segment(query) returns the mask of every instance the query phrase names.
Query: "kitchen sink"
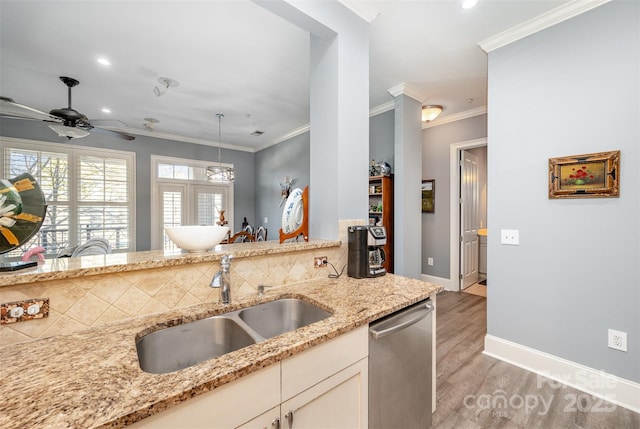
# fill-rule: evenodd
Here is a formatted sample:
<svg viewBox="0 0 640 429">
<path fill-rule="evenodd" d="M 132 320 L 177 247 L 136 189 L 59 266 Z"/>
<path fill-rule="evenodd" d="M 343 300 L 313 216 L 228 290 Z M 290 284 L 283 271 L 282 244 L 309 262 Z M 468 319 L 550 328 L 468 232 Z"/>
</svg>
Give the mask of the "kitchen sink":
<svg viewBox="0 0 640 429">
<path fill-rule="evenodd" d="M 190 367 L 204 361 L 215 358 L 279 335 L 311 324 L 330 317 L 331 313 L 315 305 L 297 298 L 285 298 L 235 311 L 162 329 L 146 335 L 137 340 L 136 345 L 140 368 L 145 372 L 157 374 L 167 373 Z"/>
<path fill-rule="evenodd" d="M 160 330 L 146 335 L 138 340 L 136 344 L 138 357 L 141 369 L 146 372 L 158 374 L 173 372 L 225 354 L 256 343 L 254 339 L 232 318 L 221 316 L 216 316 Z"/>
<path fill-rule="evenodd" d="M 276 336 L 311 324 L 329 317 L 331 313 L 315 305 L 300 299 L 288 298 L 257 305 L 239 311 L 238 317 L 260 335 L 265 338 L 271 338 Z"/>
</svg>

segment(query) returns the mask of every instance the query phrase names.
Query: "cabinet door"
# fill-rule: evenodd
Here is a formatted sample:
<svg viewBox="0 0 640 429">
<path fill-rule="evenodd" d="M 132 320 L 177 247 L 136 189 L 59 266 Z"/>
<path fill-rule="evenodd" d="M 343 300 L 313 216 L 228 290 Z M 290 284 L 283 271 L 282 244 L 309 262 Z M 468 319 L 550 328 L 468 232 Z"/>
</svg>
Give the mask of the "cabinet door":
<svg viewBox="0 0 640 429">
<path fill-rule="evenodd" d="M 237 427 L 236 429 L 278 429 L 282 428 L 282 420 L 280 416 L 280 405 L 266 412 L 246 423 L 242 425 Z"/>
<path fill-rule="evenodd" d="M 368 358 L 365 358 L 283 403 L 281 407 L 282 416 L 281 425 L 282 429 L 291 429 L 318 428 L 329 429 L 348 428 L 353 429 L 357 428 L 366 429 L 368 425 L 368 409 L 367 405 L 368 385 Z"/>
</svg>

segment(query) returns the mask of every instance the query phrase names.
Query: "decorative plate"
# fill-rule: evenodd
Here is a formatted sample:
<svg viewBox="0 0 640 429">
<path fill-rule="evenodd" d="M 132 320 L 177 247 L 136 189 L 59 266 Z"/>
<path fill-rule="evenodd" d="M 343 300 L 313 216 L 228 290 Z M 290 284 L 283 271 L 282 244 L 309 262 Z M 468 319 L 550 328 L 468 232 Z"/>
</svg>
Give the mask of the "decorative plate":
<svg viewBox="0 0 640 429">
<path fill-rule="evenodd" d="M 302 190 L 299 188 L 295 188 L 288 197 L 283 211 L 282 226 L 283 233 L 289 233 L 293 232 L 301 225 L 303 216 L 302 203 Z"/>
<path fill-rule="evenodd" d="M 17 248 L 29 241 L 40 229 L 46 214 L 46 207 L 44 195 L 35 179 L 28 173 L 24 173 L 14 178 L 0 180 L 0 254 L 8 252 Z"/>
</svg>

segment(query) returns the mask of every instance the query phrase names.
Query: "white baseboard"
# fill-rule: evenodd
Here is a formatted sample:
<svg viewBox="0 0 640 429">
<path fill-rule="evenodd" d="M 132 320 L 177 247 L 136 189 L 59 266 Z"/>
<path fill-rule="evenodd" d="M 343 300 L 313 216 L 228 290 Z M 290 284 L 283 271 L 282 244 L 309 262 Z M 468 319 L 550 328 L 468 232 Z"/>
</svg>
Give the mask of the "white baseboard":
<svg viewBox="0 0 640 429">
<path fill-rule="evenodd" d="M 428 275 L 424 274 L 421 274 L 421 279 L 424 281 L 437 284 L 443 285 L 445 290 L 454 291 L 458 292 L 458 289 L 452 289 L 452 284 L 450 280 L 448 279 Z"/>
<path fill-rule="evenodd" d="M 509 341 L 490 335 L 485 335 L 485 349 L 483 353 L 561 383 L 567 385 L 635 412 L 640 412 L 640 384 L 600 371 Z"/>
</svg>

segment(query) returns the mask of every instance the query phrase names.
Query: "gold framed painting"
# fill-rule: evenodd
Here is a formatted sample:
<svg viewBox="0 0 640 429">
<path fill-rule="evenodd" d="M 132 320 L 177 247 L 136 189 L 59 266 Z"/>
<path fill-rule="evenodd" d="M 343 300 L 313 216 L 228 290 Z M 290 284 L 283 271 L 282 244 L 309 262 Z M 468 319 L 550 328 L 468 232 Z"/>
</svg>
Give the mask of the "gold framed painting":
<svg viewBox="0 0 640 429">
<path fill-rule="evenodd" d="M 619 197 L 620 157 L 620 150 L 555 158 L 549 158 L 549 199 L 568 198 Z"/>
</svg>

